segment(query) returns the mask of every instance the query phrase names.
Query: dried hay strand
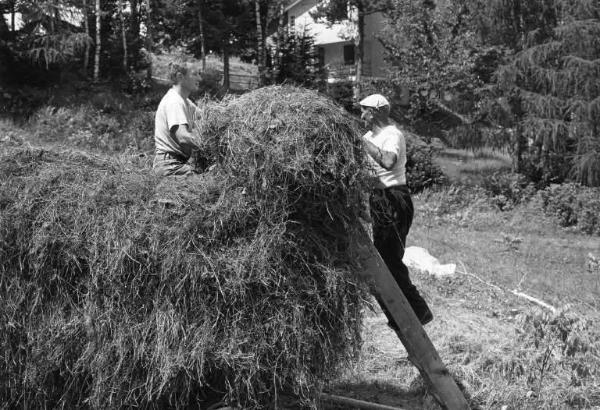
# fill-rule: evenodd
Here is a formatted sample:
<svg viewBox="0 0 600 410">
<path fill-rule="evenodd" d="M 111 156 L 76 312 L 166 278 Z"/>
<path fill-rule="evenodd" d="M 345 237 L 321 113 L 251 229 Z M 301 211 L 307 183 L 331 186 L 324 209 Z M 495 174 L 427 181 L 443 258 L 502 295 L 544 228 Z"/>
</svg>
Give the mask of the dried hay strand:
<svg viewBox="0 0 600 410">
<path fill-rule="evenodd" d="M 360 344 L 361 312 L 367 293 L 355 274 L 357 269 L 349 242 L 362 212 L 361 195 L 365 179 L 355 123 L 338 107 L 317 93 L 289 87 L 273 87 L 255 91 L 221 106 L 205 106 L 201 135 L 214 149 L 209 160 L 218 164 L 212 170 L 190 178 L 157 179 L 148 169 L 126 166 L 123 160 L 33 148 L 6 148 L 0 151 L 0 335 L 2 353 L 0 368 L 0 400 L 4 407 L 169 408 L 204 405 L 213 399 L 250 408 L 276 406 L 281 393 L 290 392 L 299 397 L 299 406 L 314 406 L 320 386 L 357 355 Z"/>
</svg>

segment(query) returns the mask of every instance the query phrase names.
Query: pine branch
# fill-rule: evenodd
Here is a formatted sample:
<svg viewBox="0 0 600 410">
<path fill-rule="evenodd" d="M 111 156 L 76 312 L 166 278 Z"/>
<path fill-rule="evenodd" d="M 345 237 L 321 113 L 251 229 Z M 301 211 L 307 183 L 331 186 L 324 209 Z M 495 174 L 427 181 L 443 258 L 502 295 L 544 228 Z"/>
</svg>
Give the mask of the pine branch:
<svg viewBox="0 0 600 410">
<path fill-rule="evenodd" d="M 521 89 L 521 96 L 524 108 L 529 114 L 537 117 L 550 118 L 561 118 L 565 116 L 566 110 L 566 102 L 562 99 L 550 95 L 546 95 Z"/>
</svg>

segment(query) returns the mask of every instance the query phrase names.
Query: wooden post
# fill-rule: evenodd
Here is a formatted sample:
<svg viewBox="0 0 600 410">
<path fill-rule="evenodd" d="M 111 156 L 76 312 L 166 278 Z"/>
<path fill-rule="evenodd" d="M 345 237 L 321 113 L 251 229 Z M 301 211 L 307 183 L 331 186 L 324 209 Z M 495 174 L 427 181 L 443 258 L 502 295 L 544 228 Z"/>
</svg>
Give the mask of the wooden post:
<svg viewBox="0 0 600 410">
<path fill-rule="evenodd" d="M 424 380 L 431 386 L 433 395 L 441 405 L 450 410 L 457 410 L 470 409 L 466 399 L 449 373 L 405 297 L 363 227 L 360 231 L 355 244 L 361 266 L 364 273 L 375 286 L 379 296 L 393 317 L 399 328 L 398 335 L 409 355 L 409 359 L 418 369 Z"/>
</svg>

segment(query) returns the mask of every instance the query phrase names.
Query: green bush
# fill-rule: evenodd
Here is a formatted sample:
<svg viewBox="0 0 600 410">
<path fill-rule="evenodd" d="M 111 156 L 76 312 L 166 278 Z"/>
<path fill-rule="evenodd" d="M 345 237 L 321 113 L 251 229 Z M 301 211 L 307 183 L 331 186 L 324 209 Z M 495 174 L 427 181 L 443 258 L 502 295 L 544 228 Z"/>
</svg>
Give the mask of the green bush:
<svg viewBox="0 0 600 410">
<path fill-rule="evenodd" d="M 447 179 L 438 165 L 433 162 L 433 157 L 434 149 L 428 146 L 422 145 L 407 145 L 407 152 L 406 175 L 408 185 L 412 193 L 417 193 L 430 186 L 443 184 L 447 182 Z"/>
<path fill-rule="evenodd" d="M 64 107 L 57 108 L 50 106 L 43 107 L 33 115 L 29 122 L 30 136 L 37 141 L 105 152 L 115 152 L 133 148 L 140 150 L 149 150 L 153 148 L 153 138 L 154 116 L 153 112 L 137 111 L 130 112 L 126 115 L 114 112 L 108 113 L 91 105 L 84 105 L 76 108 Z"/>
<path fill-rule="evenodd" d="M 518 174 L 502 172 L 497 172 L 484 177 L 482 181 L 482 187 L 487 193 L 491 199 L 493 204 L 501 210 L 506 211 L 512 209 L 514 205 L 524 202 L 532 198 L 535 194 L 536 190 L 533 184 L 529 183 L 525 176 Z"/>
<path fill-rule="evenodd" d="M 27 87 L 19 88 L 4 88 L 0 87 L 0 117 L 5 117 L 22 118 L 30 115 L 48 100 L 48 94 L 45 90 L 41 90 Z"/>
<path fill-rule="evenodd" d="M 336 81 L 338 82 L 327 83 L 326 94 L 340 105 L 350 112 L 354 112 L 353 88 L 352 81 Z"/>
<path fill-rule="evenodd" d="M 201 75 L 201 79 L 199 85 L 199 93 L 205 95 L 212 97 L 219 96 L 222 89 L 221 83 L 221 79 L 222 75 L 218 70 L 214 69 L 206 69 Z"/>
<path fill-rule="evenodd" d="M 581 231 L 588 234 L 600 235 L 600 188 L 593 188 L 587 187 L 574 183 L 567 183 L 565 184 L 554 184 L 539 192 L 539 198 L 546 214 L 553 216 L 558 222 L 560 226 L 567 227 L 575 227 Z"/>
</svg>

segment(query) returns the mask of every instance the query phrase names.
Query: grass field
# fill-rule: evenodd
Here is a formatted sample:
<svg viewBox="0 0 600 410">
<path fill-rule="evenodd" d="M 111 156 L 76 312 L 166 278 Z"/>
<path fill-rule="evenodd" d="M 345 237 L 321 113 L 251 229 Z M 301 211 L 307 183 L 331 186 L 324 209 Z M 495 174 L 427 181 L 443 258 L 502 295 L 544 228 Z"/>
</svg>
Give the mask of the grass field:
<svg viewBox="0 0 600 410">
<path fill-rule="evenodd" d="M 504 152 L 488 149 L 483 149 L 476 151 L 472 151 L 448 148 L 440 152 L 436 158 L 436 162 L 452 182 L 459 184 L 476 185 L 480 184 L 483 177 L 492 173 L 500 171 L 509 171 L 511 167 L 511 161 L 509 155 Z"/>
<path fill-rule="evenodd" d="M 600 360 L 598 338 L 600 319 L 600 269 L 590 269 L 590 254 L 600 257 L 600 238 L 576 233 L 560 228 L 533 203 L 521 205 L 503 213 L 482 197 L 466 198 L 469 189 L 451 187 L 436 191 L 427 191 L 415 197 L 416 216 L 406 245 L 424 247 L 443 263 L 457 263 L 457 275 L 451 278 L 437 279 L 421 272 L 412 272 L 413 280 L 431 304 L 435 319 L 426 330 L 450 371 L 458 378 L 474 408 L 495 409 L 543 409 L 598 408 L 600 404 Z M 395 334 L 387 326 L 385 316 L 376 308 L 367 315 L 363 331 L 364 343 L 362 359 L 345 376 L 331 386 L 331 392 L 407 409 L 435 409 L 440 408 L 428 392 Z M 438 158 L 452 181 L 475 185 L 484 174 L 506 170 L 508 159 L 494 153 L 479 155 L 450 149 Z M 564 330 L 570 335 L 564 340 L 589 340 L 590 350 L 569 356 L 558 338 L 549 337 Z M 514 294 L 511 290 L 517 290 L 554 306 L 562 313 L 554 314 Z M 586 377 L 578 379 L 577 368 L 586 363 Z"/>
</svg>

